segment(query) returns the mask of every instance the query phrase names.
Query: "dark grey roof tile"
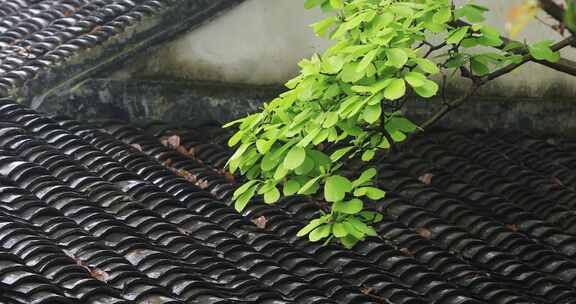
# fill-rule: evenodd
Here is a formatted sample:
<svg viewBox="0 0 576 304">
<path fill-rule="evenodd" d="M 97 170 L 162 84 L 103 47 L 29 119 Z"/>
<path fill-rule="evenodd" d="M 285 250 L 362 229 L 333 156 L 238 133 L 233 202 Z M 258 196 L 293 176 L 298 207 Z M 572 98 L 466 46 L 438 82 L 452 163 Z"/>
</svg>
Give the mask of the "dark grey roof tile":
<svg viewBox="0 0 576 304">
<path fill-rule="evenodd" d="M 203 21 L 212 14 L 241 2 L 242 0 L 189 1 L 179 0 L 146 0 L 142 1 L 112 0 L 91 1 L 85 0 L 27 0 L 19 1 L 11 0 L 0 3 L 0 96 L 13 95 L 42 94 L 46 90 L 65 83 L 75 75 L 85 74 L 86 70 L 102 70 L 104 61 L 110 57 L 127 58 L 126 52 L 135 48 L 131 44 L 139 45 L 140 50 L 155 43 L 158 37 L 166 38 L 172 36 L 186 27 Z M 154 19 L 156 26 L 139 28 L 144 19 Z M 58 75 L 49 75 L 51 70 L 59 70 Z M 110 38 L 124 35 L 122 39 L 111 40 Z M 132 34 L 125 34 L 126 28 L 131 28 Z M 99 51 L 89 52 L 97 47 Z"/>
</svg>

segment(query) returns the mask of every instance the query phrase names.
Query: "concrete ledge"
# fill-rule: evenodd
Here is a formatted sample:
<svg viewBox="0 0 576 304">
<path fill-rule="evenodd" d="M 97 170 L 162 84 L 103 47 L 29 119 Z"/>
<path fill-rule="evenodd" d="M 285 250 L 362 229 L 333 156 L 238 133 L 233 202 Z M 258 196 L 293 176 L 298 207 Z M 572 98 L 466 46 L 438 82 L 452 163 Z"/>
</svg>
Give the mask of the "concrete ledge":
<svg viewBox="0 0 576 304">
<path fill-rule="evenodd" d="M 486 129 L 514 129 L 546 134 L 553 134 L 567 136 L 576 136 L 576 98 L 552 99 L 547 100 L 528 98 L 507 98 L 477 97 L 472 99 L 459 108 L 454 110 L 441 120 L 437 125 L 443 127 L 461 129 L 479 128 Z M 441 100 L 416 100 L 409 104 L 406 110 L 407 115 L 416 122 L 423 122 L 440 108 Z"/>
<path fill-rule="evenodd" d="M 40 107 L 41 111 L 57 114 L 65 114 L 84 121 L 106 120 L 110 119 L 129 121 L 133 123 L 161 121 L 193 126 L 211 122 L 223 123 L 258 110 L 263 103 L 272 100 L 285 89 L 275 86 L 254 86 L 168 81 L 122 80 L 94 79 L 86 82 L 69 91 L 49 97 Z M 570 136 L 576 136 L 576 99 L 553 99 L 547 100 L 524 98 L 499 98 L 477 97 L 450 113 L 437 126 L 460 129 L 481 128 L 486 129 L 501 128 Z M 404 111 L 416 122 L 423 122 L 441 106 L 441 100 L 413 100 Z"/>
<path fill-rule="evenodd" d="M 76 87 L 72 90 L 48 97 L 38 110 L 53 114 L 64 114 L 83 121 L 110 120 L 121 120 L 135 123 L 155 121 L 162 121 L 192 126 L 212 122 L 223 123 L 252 112 L 257 111 L 262 104 L 278 96 L 283 91 L 281 87 L 225 85 L 210 83 L 197 83 L 165 81 L 118 80 L 95 79 L 86 82 Z"/>
</svg>

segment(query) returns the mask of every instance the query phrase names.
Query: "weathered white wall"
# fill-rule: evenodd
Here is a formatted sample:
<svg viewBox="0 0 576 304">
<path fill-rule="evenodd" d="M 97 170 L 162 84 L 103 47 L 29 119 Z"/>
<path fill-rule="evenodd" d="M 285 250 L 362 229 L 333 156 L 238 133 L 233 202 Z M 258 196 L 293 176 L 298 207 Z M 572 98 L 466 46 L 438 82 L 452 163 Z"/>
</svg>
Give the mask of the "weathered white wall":
<svg viewBox="0 0 576 304">
<path fill-rule="evenodd" d="M 169 43 L 157 52 L 139 58 L 128 68 L 116 74 L 117 78 L 166 78 L 266 85 L 283 83 L 297 73 L 297 62 L 301 59 L 321 50 L 329 45 L 329 41 L 315 37 L 308 25 L 321 18 L 323 14 L 318 10 L 308 11 L 303 8 L 303 0 L 247 0 L 246 2 L 176 41 Z M 530 64 L 487 86 L 483 93 L 488 95 L 541 97 L 542 96 L 576 96 L 576 78 L 564 75 L 537 64 Z M 491 7 L 494 11 L 489 14 L 488 23 L 503 30 L 507 12 L 510 6 L 525 0 L 483 0 L 476 3 Z M 535 22 L 516 39 L 520 40 L 535 41 L 560 38 L 558 34 L 541 24 Z M 564 56 L 576 60 L 576 50 L 564 51 Z"/>
<path fill-rule="evenodd" d="M 301 59 L 321 51 L 329 45 L 329 41 L 315 37 L 309 25 L 323 17 L 321 10 L 305 10 L 303 6 L 304 0 L 247 0 L 247 1 L 209 23 L 202 26 L 176 41 L 169 44 L 148 58 L 141 58 L 139 63 L 118 75 L 123 76 L 164 76 L 187 79 L 223 82 L 258 84 L 281 84 L 298 72 L 297 62 Z"/>
</svg>

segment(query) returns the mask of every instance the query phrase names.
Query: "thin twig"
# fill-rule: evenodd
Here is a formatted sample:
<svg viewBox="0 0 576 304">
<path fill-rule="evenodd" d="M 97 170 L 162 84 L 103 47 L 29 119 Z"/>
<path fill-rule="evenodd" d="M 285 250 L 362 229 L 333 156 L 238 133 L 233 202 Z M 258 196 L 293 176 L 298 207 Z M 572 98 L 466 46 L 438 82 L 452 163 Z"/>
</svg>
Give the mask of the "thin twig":
<svg viewBox="0 0 576 304">
<path fill-rule="evenodd" d="M 554 63 L 544 60 L 533 60 L 537 63 L 548 67 L 561 72 L 571 75 L 576 76 L 576 62 L 565 58 L 561 58 L 558 62 Z M 494 48 L 500 49 L 504 49 L 508 45 L 514 43 L 524 44 L 520 42 L 503 36 L 500 36 L 504 43 L 501 45 Z M 458 27 L 467 26 L 471 26 L 471 24 L 461 20 L 456 20 L 451 23 L 452 26 Z M 566 42 L 572 46 L 576 47 L 576 38 L 574 36 L 567 38 Z M 522 49 L 518 49 L 514 50 L 509 51 L 515 54 L 522 55 L 526 54 L 528 50 Z"/>
<path fill-rule="evenodd" d="M 539 6 L 549 15 L 553 18 L 560 23 L 564 23 L 564 20 L 565 10 L 560 6 L 553 1 L 549 0 L 539 0 Z M 573 31 L 570 32 L 574 35 L 576 35 Z"/>
<path fill-rule="evenodd" d="M 385 127 L 386 125 L 386 118 L 383 112 L 380 116 L 381 131 L 384 136 L 388 142 L 390 146 L 390 150 L 389 150 L 391 154 L 395 154 L 397 152 L 397 148 L 395 143 L 392 137 L 386 129 Z M 380 100 L 381 106 L 383 110 L 385 105 L 383 99 L 381 102 Z"/>
<path fill-rule="evenodd" d="M 525 54 L 521 62 L 510 64 L 487 75 L 481 78 L 475 77 L 467 77 L 472 79 L 472 84 L 463 95 L 452 101 L 444 105 L 441 109 L 422 125 L 422 129 L 426 129 L 438 121 L 451 111 L 466 102 L 477 90 L 488 82 L 509 73 L 528 62 L 535 60 L 530 54 Z M 550 47 L 554 51 L 558 51 L 572 44 L 570 42 L 575 38 L 569 37 L 558 42 Z M 467 73 L 466 70 L 463 74 Z"/>
</svg>

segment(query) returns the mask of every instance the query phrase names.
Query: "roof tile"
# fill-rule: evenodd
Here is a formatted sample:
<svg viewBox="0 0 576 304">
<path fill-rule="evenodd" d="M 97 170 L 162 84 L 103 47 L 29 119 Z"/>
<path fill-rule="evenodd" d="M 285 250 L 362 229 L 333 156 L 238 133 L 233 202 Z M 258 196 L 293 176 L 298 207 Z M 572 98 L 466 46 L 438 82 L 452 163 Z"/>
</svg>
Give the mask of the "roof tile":
<svg viewBox="0 0 576 304">
<path fill-rule="evenodd" d="M 0 96 L 18 93 L 23 94 L 29 93 L 25 89 L 38 91 L 34 96 L 90 70 L 98 68 L 111 58 L 121 59 L 122 49 L 130 43 L 149 46 L 159 33 L 169 37 L 172 32 L 181 31 L 181 27 L 203 21 L 208 16 L 242 1 L 238 0 L 187 1 L 181 0 L 91 0 L 8 0 L 0 2 Z M 130 28 L 131 32 L 120 39 L 115 39 L 113 44 L 107 43 Z M 142 31 L 138 31 L 138 25 L 143 24 L 146 18 L 150 22 Z M 48 70 L 61 69 L 59 75 L 47 75 Z M 79 63 L 73 61 L 81 54 L 87 55 Z M 40 79 L 44 79 L 41 87 L 32 84 Z M 99 47 L 105 48 L 106 51 L 90 52 Z"/>
<path fill-rule="evenodd" d="M 349 250 L 334 244 L 324 246 L 295 236 L 298 230 L 319 212 L 319 207 L 298 197 L 285 198 L 273 206 L 256 200 L 240 215 L 230 205 L 230 198 L 240 177 L 227 174 L 221 169 L 231 152 L 225 147 L 228 132 L 215 128 L 188 130 L 159 126 L 149 132 L 131 126 L 108 124 L 101 129 L 64 118 L 44 116 L 8 100 L 0 103 L 0 250 L 0 300 L 9 303 L 148 303 L 401 303 L 468 304 L 573 303 L 576 299 L 576 234 L 574 230 L 572 168 L 575 164 L 570 141 L 549 142 L 521 134 L 474 132 L 433 132 L 405 146 L 402 152 L 378 163 L 380 185 L 390 193 L 383 202 L 369 204 L 385 213 L 384 220 L 375 226 L 382 238 L 370 238 Z"/>
</svg>

